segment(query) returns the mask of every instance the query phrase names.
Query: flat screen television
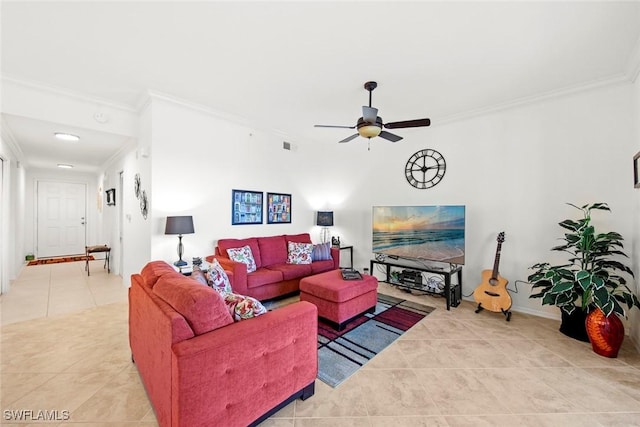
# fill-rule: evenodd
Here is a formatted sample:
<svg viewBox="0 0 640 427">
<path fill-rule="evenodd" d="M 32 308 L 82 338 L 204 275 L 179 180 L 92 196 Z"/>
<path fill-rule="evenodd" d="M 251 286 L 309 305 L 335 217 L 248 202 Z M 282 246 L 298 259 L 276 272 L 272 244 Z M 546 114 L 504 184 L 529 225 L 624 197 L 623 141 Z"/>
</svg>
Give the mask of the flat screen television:
<svg viewBox="0 0 640 427">
<path fill-rule="evenodd" d="M 395 257 L 417 260 L 434 261 L 455 264 L 465 264 L 465 205 L 435 205 L 431 206 L 373 206 L 372 230 L 373 241 L 372 248 L 374 253 Z"/>
</svg>

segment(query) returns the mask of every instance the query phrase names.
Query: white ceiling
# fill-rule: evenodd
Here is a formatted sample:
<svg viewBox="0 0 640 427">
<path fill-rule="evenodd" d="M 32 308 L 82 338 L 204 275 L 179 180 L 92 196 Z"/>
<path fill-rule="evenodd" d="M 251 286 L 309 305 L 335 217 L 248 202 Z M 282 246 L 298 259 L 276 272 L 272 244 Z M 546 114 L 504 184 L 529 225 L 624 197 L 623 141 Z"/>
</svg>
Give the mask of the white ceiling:
<svg viewBox="0 0 640 427">
<path fill-rule="evenodd" d="M 640 2 L 586 1 L 518 2 L 437 2 L 324 2 L 294 1 L 222 2 L 57 2 L 1 1 L 2 76 L 83 94 L 87 97 L 136 108 L 149 89 L 237 117 L 257 128 L 275 131 L 290 143 L 334 143 L 352 133 L 349 129 L 318 129 L 313 124 L 354 125 L 368 99 L 363 83 L 375 79 L 379 85 L 373 94 L 373 104 L 386 122 L 429 117 L 433 125 L 554 94 L 634 78 L 639 67 Z M 28 160 L 46 154 L 42 159 L 52 164 L 55 155 L 68 156 L 67 162 L 96 166 L 105 161 L 126 143 L 124 136 L 91 134 L 92 144 L 79 144 L 67 151 L 58 145 L 53 153 L 45 151 L 57 122 L 32 122 L 26 112 L 22 117 L 4 114 L 5 122 Z M 400 135 L 428 132 L 429 128 L 393 131 Z"/>
</svg>

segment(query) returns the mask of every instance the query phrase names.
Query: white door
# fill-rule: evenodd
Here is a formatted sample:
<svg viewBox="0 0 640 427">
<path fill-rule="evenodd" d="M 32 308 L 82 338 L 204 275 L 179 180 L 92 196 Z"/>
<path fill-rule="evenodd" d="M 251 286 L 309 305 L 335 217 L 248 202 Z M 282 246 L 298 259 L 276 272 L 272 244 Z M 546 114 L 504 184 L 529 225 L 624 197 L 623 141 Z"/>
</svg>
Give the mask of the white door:
<svg viewBox="0 0 640 427">
<path fill-rule="evenodd" d="M 86 184 L 43 181 L 38 181 L 37 186 L 37 254 L 39 258 L 80 254 L 85 254 L 86 192 Z"/>
</svg>

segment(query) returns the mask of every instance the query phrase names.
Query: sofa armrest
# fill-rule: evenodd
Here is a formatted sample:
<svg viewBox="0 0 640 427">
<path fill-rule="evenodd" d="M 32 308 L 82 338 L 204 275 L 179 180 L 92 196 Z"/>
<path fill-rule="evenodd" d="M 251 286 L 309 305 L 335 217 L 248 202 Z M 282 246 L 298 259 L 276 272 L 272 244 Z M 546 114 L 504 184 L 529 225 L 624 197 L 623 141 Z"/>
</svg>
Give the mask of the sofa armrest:
<svg viewBox="0 0 640 427">
<path fill-rule="evenodd" d="M 265 412 L 315 381 L 318 367 L 317 354 L 317 308 L 312 304 L 302 301 L 269 312 L 256 318 L 244 320 L 176 344 L 172 348 L 173 425 L 198 425 L 204 420 L 216 420 L 216 425 L 247 425 L 257 419 Z"/>
<path fill-rule="evenodd" d="M 339 269 L 340 267 L 340 249 L 336 247 L 331 247 L 331 255 L 334 262 L 334 269 Z"/>
<path fill-rule="evenodd" d="M 243 295 L 247 295 L 247 269 L 246 264 L 233 261 L 226 257 L 214 255 L 210 255 L 205 258 L 207 262 L 211 262 L 216 259 L 227 274 L 234 292 Z"/>
</svg>

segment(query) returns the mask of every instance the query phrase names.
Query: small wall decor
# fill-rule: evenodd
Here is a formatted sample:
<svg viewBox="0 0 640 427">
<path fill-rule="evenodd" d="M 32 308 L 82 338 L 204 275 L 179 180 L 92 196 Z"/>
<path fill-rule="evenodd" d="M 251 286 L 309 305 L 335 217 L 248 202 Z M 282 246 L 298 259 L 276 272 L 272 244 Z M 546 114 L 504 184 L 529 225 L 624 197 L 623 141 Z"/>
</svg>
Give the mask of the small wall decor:
<svg viewBox="0 0 640 427">
<path fill-rule="evenodd" d="M 291 223 L 291 194 L 271 193 L 267 193 L 267 208 L 268 212 L 267 221 L 268 224 L 281 223 Z"/>
<path fill-rule="evenodd" d="M 109 206 L 115 206 L 116 203 L 115 198 L 115 188 L 111 188 L 111 189 L 106 190 L 106 204 Z"/>
<path fill-rule="evenodd" d="M 142 190 L 140 197 L 140 207 L 141 213 L 144 219 L 146 220 L 148 215 L 148 204 L 147 195 L 145 190 Z"/>
<path fill-rule="evenodd" d="M 141 174 L 137 173 L 134 178 L 134 193 L 137 199 L 138 198 L 139 200 L 141 193 L 141 180 L 140 175 Z"/>
<path fill-rule="evenodd" d="M 232 225 L 253 224 L 263 224 L 263 192 L 250 191 L 244 190 L 234 190 L 232 192 Z"/>
<path fill-rule="evenodd" d="M 640 152 L 638 152 L 633 158 L 634 183 L 634 188 L 640 188 L 640 164 L 639 166 L 640 158 Z"/>
</svg>

